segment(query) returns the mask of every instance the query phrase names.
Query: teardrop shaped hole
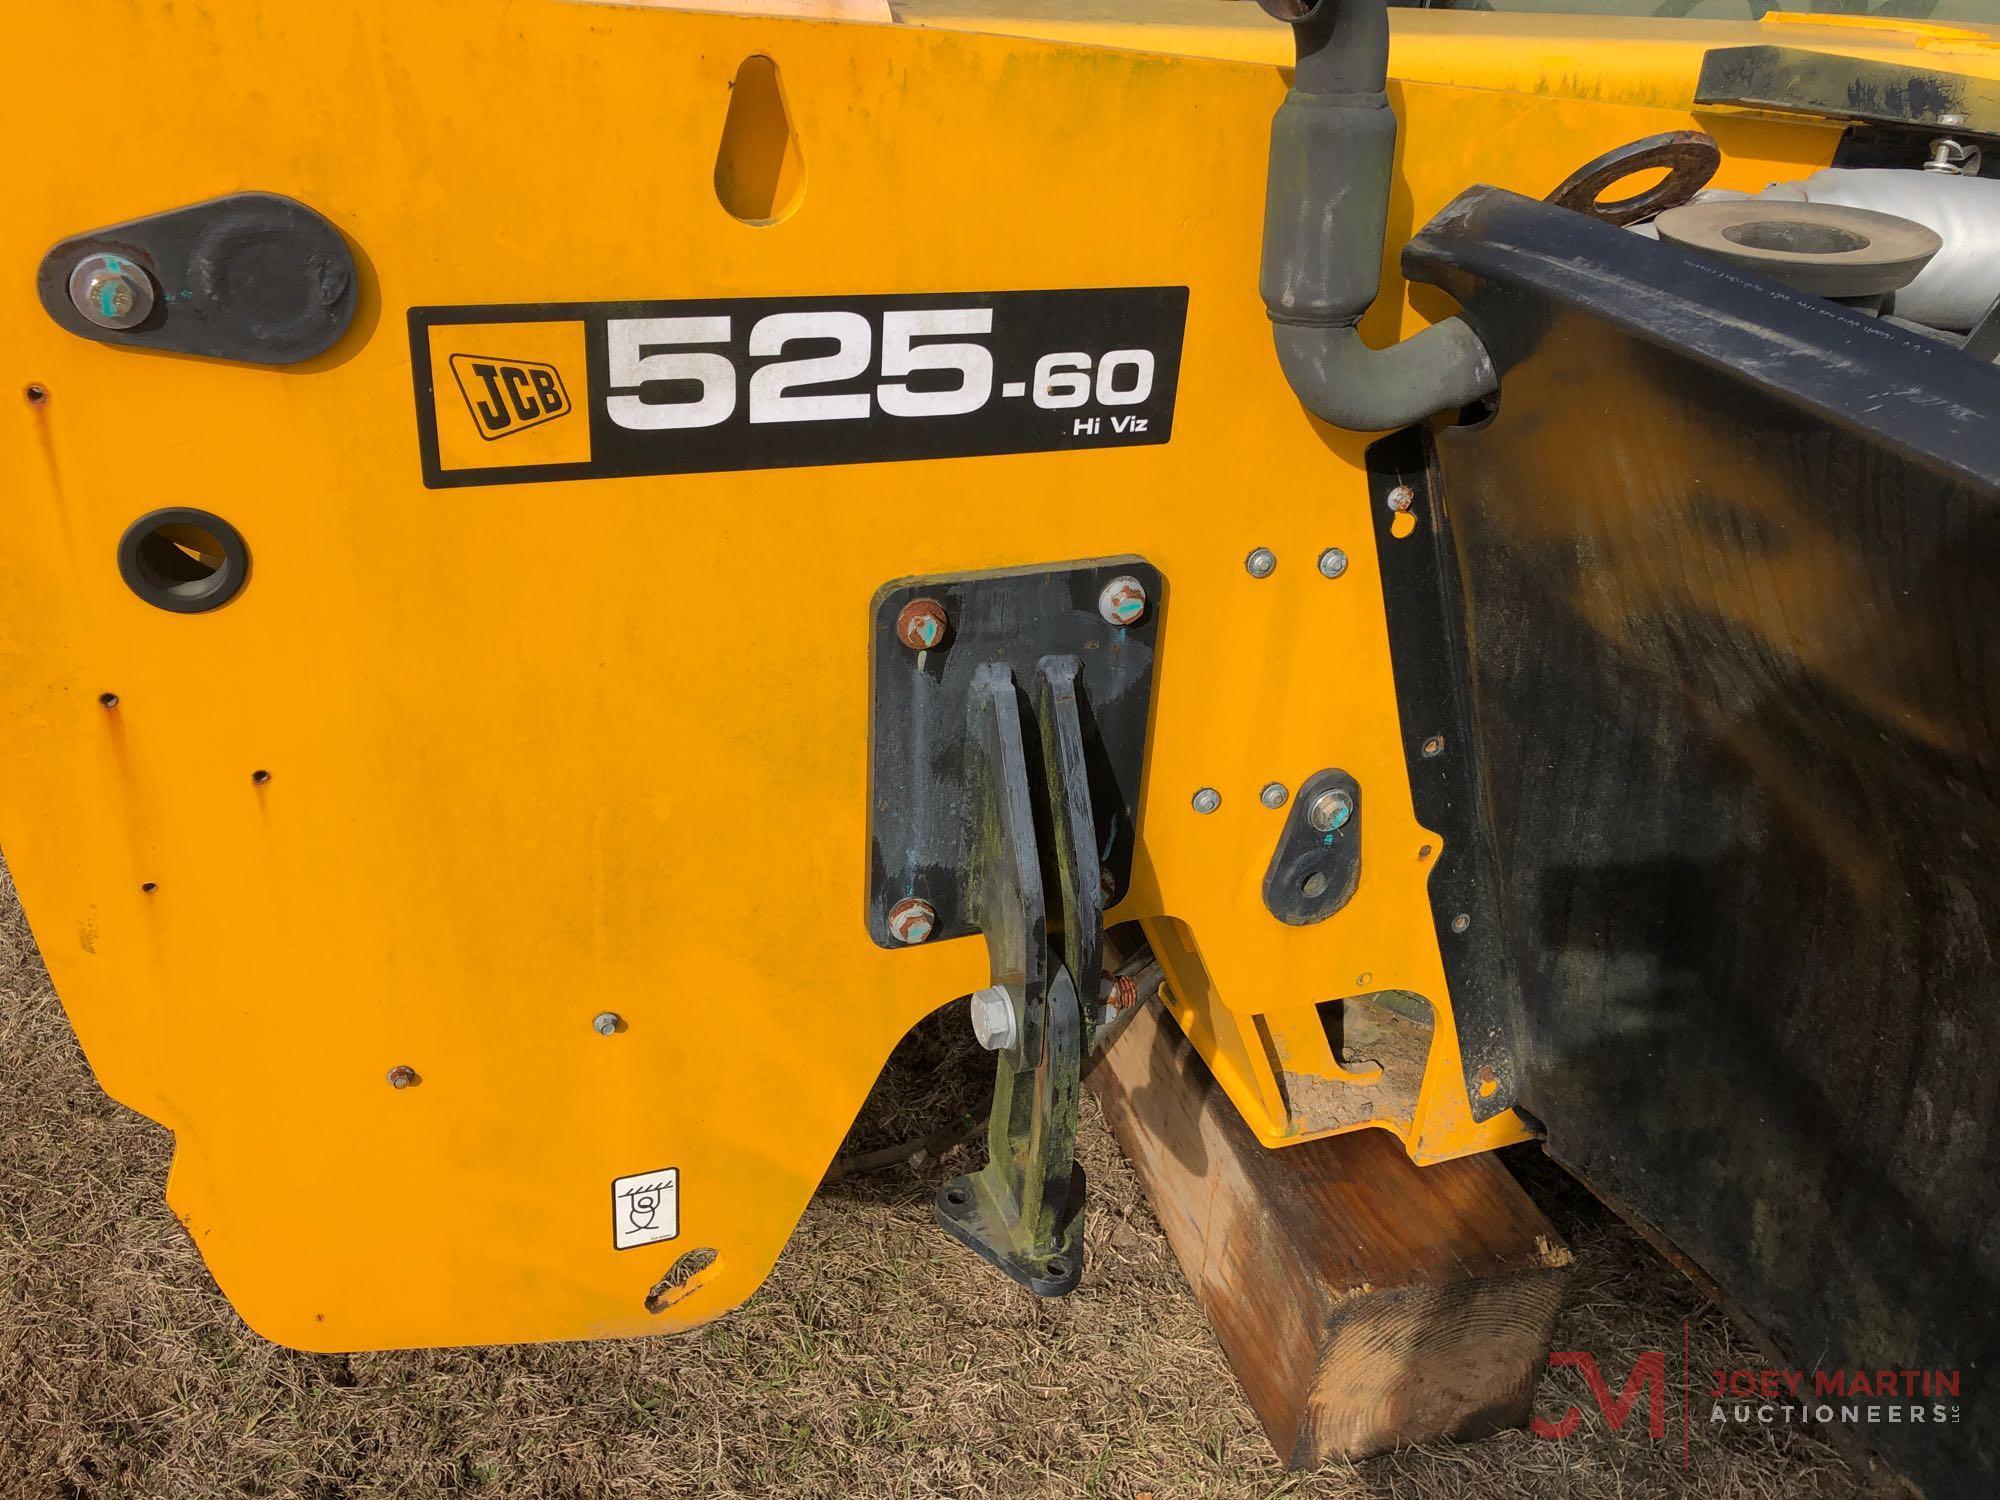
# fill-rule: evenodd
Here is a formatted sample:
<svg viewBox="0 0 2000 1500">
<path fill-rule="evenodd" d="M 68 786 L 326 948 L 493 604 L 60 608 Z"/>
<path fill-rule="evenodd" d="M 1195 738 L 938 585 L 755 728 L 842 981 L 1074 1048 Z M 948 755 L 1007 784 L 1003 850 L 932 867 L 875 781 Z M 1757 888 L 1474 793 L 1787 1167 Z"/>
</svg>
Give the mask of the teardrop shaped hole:
<svg viewBox="0 0 2000 1500">
<path fill-rule="evenodd" d="M 766 226 L 781 222 L 797 209 L 805 189 L 805 170 L 801 148 L 789 114 L 777 65 L 768 55 L 751 55 L 742 62 L 735 78 L 714 171 L 714 186 L 720 203 L 732 216 L 747 224 Z"/>
</svg>

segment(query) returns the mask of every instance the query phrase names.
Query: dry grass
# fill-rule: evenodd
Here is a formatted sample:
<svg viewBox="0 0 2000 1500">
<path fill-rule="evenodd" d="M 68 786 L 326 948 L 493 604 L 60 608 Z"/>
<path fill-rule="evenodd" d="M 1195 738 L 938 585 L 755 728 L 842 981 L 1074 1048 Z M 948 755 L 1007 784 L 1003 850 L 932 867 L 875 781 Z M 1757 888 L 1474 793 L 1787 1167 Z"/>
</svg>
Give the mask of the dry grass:
<svg viewBox="0 0 2000 1500">
<path fill-rule="evenodd" d="M 161 1200 L 169 1138 L 99 1093 L 54 1000 L 4 873 L 0 873 L 0 1495 L 37 1497 L 287 1495 L 314 1497 L 775 1495 L 1508 1497 L 1853 1496 L 1860 1484 L 1825 1447 L 1797 1432 L 1745 1432 L 1717 1441 L 1697 1425 L 1690 1469 L 1682 1471 L 1679 1446 L 1589 1429 L 1561 1444 L 1512 1433 L 1473 1448 L 1416 1450 L 1306 1478 L 1280 1471 L 1168 1253 L 1134 1178 L 1093 1112 L 1082 1147 L 1092 1183 L 1088 1271 L 1079 1295 L 1044 1305 L 1004 1284 L 929 1226 L 930 1191 L 960 1156 L 832 1185 L 816 1199 L 769 1285 L 741 1312 L 682 1339 L 333 1357 L 299 1354 L 262 1342 L 235 1318 Z M 1691 1323 L 1696 1365 L 1754 1360 L 1681 1278 L 1558 1173 L 1530 1161 L 1530 1185 L 1577 1252 L 1578 1271 L 1558 1346 L 1596 1349 L 1617 1380 L 1638 1348 L 1679 1348 L 1683 1318 Z M 916 1133 L 944 1119 L 970 1076 L 958 1030 L 934 1026 L 913 1040 L 858 1133 Z M 1552 1414 L 1585 1395 L 1567 1371 L 1544 1380 L 1542 1404 Z"/>
</svg>

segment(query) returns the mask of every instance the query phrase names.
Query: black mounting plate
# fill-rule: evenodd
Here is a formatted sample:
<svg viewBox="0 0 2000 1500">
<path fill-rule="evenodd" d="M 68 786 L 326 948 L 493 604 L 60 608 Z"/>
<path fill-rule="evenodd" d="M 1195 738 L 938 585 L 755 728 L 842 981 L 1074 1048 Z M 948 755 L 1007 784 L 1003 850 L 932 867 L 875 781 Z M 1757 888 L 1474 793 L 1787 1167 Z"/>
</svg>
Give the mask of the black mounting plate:
<svg viewBox="0 0 2000 1500">
<path fill-rule="evenodd" d="M 932 940 L 976 933 L 968 893 L 969 839 L 977 820 L 966 773 L 971 688 L 976 667 L 989 662 L 1008 663 L 1017 685 L 1032 684 L 1042 657 L 1067 654 L 1081 662 L 1078 697 L 1107 908 L 1121 896 L 1129 883 L 1151 696 L 1155 644 L 1165 606 L 1161 573 L 1143 560 L 1128 556 L 1036 567 L 899 580 L 883 587 L 873 601 L 871 635 L 870 862 L 866 924 L 882 947 L 901 946 L 889 932 L 888 913 L 904 897 L 920 897 L 936 911 Z M 938 602 L 950 623 L 940 645 L 919 653 L 898 636 L 897 619 L 906 605 L 924 598 Z M 1104 585 L 1121 576 L 1135 577 L 1146 591 L 1146 612 L 1131 626 L 1110 625 L 1098 612 Z"/>
<path fill-rule="evenodd" d="M 1299 787 L 1265 876 L 1262 895 L 1267 908 L 1279 921 L 1295 926 L 1314 925 L 1341 910 L 1354 895 L 1360 876 L 1362 789 L 1352 776 L 1334 767 L 1314 773 Z M 1311 811 L 1314 801 L 1327 792 L 1344 792 L 1349 800 L 1349 816 L 1340 826 L 1322 833 L 1312 826 Z"/>
<path fill-rule="evenodd" d="M 78 336 L 113 345 L 271 365 L 295 364 L 324 352 L 348 329 L 357 308 L 358 282 L 353 254 L 333 223 L 307 205 L 276 193 L 243 192 L 110 225 L 62 240 L 46 254 L 37 273 L 37 291 L 45 309 L 56 323 Z M 84 318 L 71 303 L 66 283 L 76 261 L 99 252 L 118 252 L 146 269 L 158 298 L 149 317 L 130 329 L 103 328 Z"/>
</svg>

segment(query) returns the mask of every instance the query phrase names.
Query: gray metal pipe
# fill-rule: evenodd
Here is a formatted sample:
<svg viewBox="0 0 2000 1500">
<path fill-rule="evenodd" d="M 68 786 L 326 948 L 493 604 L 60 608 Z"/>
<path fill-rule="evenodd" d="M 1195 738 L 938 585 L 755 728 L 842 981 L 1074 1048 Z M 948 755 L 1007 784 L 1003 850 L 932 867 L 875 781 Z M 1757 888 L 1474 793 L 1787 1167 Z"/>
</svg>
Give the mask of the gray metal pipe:
<svg viewBox="0 0 2000 1500">
<path fill-rule="evenodd" d="M 1386 0 L 1259 0 L 1268 13 L 1293 24 L 1299 59 L 1291 88 L 1273 119 L 1260 287 L 1271 318 L 1281 367 L 1306 408 L 1320 419 L 1354 431 L 1376 431 L 1406 425 L 1443 410 L 1461 407 L 1497 389 L 1498 377 L 1482 344 L 1462 319 L 1450 318 L 1389 349 L 1370 349 L 1356 328 L 1378 292 L 1397 127 L 1386 93 L 1388 34 Z"/>
</svg>

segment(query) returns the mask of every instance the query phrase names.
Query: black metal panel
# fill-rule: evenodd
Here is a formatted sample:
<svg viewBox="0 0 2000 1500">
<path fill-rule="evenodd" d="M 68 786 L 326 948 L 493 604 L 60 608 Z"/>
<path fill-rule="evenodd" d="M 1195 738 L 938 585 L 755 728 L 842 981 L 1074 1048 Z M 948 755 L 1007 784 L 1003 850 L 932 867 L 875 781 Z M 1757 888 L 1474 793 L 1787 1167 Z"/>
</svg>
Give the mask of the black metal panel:
<svg viewBox="0 0 2000 1500">
<path fill-rule="evenodd" d="M 115 345 L 273 365 L 293 364 L 326 351 L 350 325 L 359 292 L 353 256 L 333 223 L 303 203 L 274 193 L 244 192 L 135 219 L 66 239 L 48 252 L 38 270 L 37 289 L 44 308 L 58 324 L 79 336 Z M 129 329 L 102 328 L 82 316 L 71 303 L 67 285 L 72 267 L 85 255 L 115 251 L 142 265 L 153 281 L 157 300 L 145 321 Z"/>
<path fill-rule="evenodd" d="M 1427 887 L 1460 1051 L 1468 1103 L 1475 1121 L 1483 1121 L 1519 1103 L 1518 1028 L 1521 1007 L 1516 970 L 1507 945 L 1491 820 L 1480 777 L 1462 595 L 1450 516 L 1432 464 L 1428 437 L 1414 428 L 1381 440 L 1368 449 L 1369 487 L 1405 760 L 1418 822 L 1442 836 L 1442 846 L 1432 854 Z"/>
<path fill-rule="evenodd" d="M 1960 74 L 1806 49 L 1767 45 L 1711 49 L 1705 54 L 1695 93 L 1697 105 L 1729 105 L 1989 136 L 2000 132 L 2000 83 Z"/>
<path fill-rule="evenodd" d="M 1865 1435 L 1934 1498 L 2000 1490 L 2000 1414 L 1978 1386 L 2000 1350 L 2000 710 L 2000 371 L 1941 343 L 1515 195 L 1482 188 L 1459 198 L 1410 244 L 1405 268 L 1457 296 L 1504 373 L 1497 417 L 1439 433 L 1438 454 L 1464 586 L 1481 777 L 1490 798 L 1509 934 L 1522 967 L 1523 1104 L 1546 1122 L 1552 1152 L 1674 1241 L 1803 1367 L 1962 1369 L 1967 1395 L 1956 1424 L 1866 1428 Z"/>
<path fill-rule="evenodd" d="M 1013 570 L 902 580 L 879 590 L 871 612 L 872 699 L 868 927 L 878 944 L 897 947 L 887 925 L 890 909 L 907 896 L 928 901 L 937 913 L 932 940 L 978 931 L 968 899 L 968 833 L 977 823 L 967 771 L 969 702 L 978 666 L 1004 662 L 1018 684 L 1034 684 L 1043 656 L 1073 656 L 1082 664 L 1075 687 L 1106 907 L 1117 900 L 1129 882 L 1151 693 L 1154 646 L 1165 604 L 1159 571 L 1141 560 L 1125 557 Z M 941 645 L 919 653 L 903 643 L 896 625 L 904 606 L 923 598 L 942 604 L 949 623 Z M 1110 625 L 1099 615 L 1099 598 L 1106 584 L 1124 574 L 1139 580 L 1148 597 L 1144 614 L 1130 626 Z"/>
</svg>

